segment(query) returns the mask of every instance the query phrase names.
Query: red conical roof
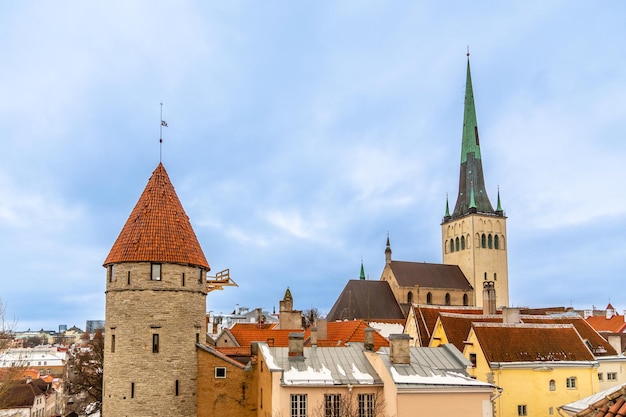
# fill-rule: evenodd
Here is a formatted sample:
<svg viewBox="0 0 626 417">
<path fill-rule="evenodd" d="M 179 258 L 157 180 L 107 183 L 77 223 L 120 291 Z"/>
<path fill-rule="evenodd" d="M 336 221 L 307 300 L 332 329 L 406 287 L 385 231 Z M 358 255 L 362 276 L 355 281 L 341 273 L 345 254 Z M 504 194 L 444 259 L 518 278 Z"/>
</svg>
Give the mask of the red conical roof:
<svg viewBox="0 0 626 417">
<path fill-rule="evenodd" d="M 159 163 L 106 259 L 103 265 L 125 262 L 155 262 L 185 264 L 194 265 L 210 269 L 209 265 L 200 246 L 194 231 L 163 165 Z"/>
</svg>

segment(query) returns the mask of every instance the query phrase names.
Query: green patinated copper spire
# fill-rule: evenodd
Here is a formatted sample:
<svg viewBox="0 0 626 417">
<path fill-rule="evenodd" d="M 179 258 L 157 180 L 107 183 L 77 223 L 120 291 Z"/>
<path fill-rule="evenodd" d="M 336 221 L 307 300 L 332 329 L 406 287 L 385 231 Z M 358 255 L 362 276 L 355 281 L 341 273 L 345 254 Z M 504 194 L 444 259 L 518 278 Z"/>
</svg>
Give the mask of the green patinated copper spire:
<svg viewBox="0 0 626 417">
<path fill-rule="evenodd" d="M 455 207 L 451 217 L 458 217 L 471 213 L 480 213 L 495 214 L 485 189 L 476 114 L 471 76 L 469 57 L 468 53 L 463 128 L 459 187 L 459 191 Z"/>
<path fill-rule="evenodd" d="M 360 280 L 364 280 L 366 279 L 365 276 L 363 262 L 361 259 L 361 265 L 360 276 Z"/>
<path fill-rule="evenodd" d="M 503 213 L 503 210 L 501 204 L 499 189 L 499 187 L 498 186 L 497 200 L 497 204 L 496 213 Z"/>
<path fill-rule="evenodd" d="M 450 217 L 449 206 L 448 196 L 446 193 L 446 202 L 445 217 L 448 218 Z"/>
</svg>

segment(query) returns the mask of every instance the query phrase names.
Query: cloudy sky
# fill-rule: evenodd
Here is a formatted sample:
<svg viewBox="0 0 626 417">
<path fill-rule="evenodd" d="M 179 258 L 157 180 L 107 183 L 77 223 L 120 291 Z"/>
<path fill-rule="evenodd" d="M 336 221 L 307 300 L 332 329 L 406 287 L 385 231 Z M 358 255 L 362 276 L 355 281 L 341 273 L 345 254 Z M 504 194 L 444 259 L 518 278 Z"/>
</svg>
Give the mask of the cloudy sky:
<svg viewBox="0 0 626 417">
<path fill-rule="evenodd" d="M 0 296 L 19 329 L 83 325 L 87 319 L 104 319 L 105 258 L 159 160 L 159 102 L 169 127 L 164 130 L 163 161 L 214 272 L 229 268 L 238 286 L 207 296 L 207 310 L 228 313 L 237 305 L 272 310 L 289 286 L 299 309 L 315 307 L 327 313 L 348 280 L 358 277 L 361 259 L 369 279 L 379 279 L 383 267 L 386 235 L 390 235 L 394 260 L 441 262 L 440 225 L 448 192 L 453 206 L 458 186 L 467 47 L 469 47 L 487 190 L 493 203 L 499 187 L 508 222 L 510 301 L 515 306 L 557 306 L 626 308 L 622 288 L 626 271 L 626 194 L 622 189 L 622 169 L 626 163 L 626 47 L 626 3 L 561 1 L 475 2 L 354 1 L 315 2 L 261 1 L 6 2 L 0 15 L 0 256 L 1 261 Z"/>
</svg>

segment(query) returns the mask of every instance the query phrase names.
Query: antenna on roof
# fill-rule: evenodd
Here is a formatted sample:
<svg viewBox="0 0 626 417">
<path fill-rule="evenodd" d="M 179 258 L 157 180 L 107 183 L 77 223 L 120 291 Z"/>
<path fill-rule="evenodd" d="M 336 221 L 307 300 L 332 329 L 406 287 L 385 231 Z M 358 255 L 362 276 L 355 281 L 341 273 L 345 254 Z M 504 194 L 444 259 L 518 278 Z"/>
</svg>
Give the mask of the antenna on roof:
<svg viewBox="0 0 626 417">
<path fill-rule="evenodd" d="M 160 106 L 160 126 L 159 149 L 160 152 L 159 157 L 159 161 L 161 164 L 162 160 L 162 142 L 163 144 L 162 135 L 162 128 L 164 127 L 168 127 L 168 123 L 164 121 L 162 115 L 162 108 L 163 104 L 161 101 Z"/>
</svg>

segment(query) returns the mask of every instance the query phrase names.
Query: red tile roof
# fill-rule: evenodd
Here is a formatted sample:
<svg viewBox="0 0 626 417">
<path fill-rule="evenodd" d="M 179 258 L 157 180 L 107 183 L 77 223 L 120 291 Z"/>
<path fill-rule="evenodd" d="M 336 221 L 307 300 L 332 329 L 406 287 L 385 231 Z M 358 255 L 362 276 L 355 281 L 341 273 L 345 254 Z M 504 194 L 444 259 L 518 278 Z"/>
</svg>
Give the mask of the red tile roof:
<svg viewBox="0 0 626 417">
<path fill-rule="evenodd" d="M 159 262 L 194 265 L 209 269 L 210 268 L 187 216 L 163 165 L 159 163 L 106 259 L 103 265 L 125 262 Z"/>
<path fill-rule="evenodd" d="M 596 331 L 616 333 L 621 333 L 625 331 L 626 327 L 625 316 L 619 315 L 615 315 L 608 319 L 604 316 L 591 316 L 586 319 L 587 321 Z"/>
<path fill-rule="evenodd" d="M 413 308 L 417 323 L 420 342 L 419 346 L 426 347 L 428 346 L 438 318 L 440 313 L 444 312 L 449 313 L 455 313 L 479 315 L 483 314 L 483 309 L 475 307 L 457 307 L 448 306 L 420 305 Z"/>
<path fill-rule="evenodd" d="M 260 328 L 244 323 L 236 323 L 229 331 L 236 340 L 239 346 L 250 346 L 252 342 L 267 342 L 270 347 L 289 347 L 289 333 L 301 332 L 303 331 L 291 330 L 285 330 L 270 328 Z"/>
<path fill-rule="evenodd" d="M 472 322 L 483 322 L 502 323 L 502 316 L 491 316 L 468 314 L 457 314 L 440 312 L 439 319 L 443 327 L 449 343 L 453 344 L 460 352 L 463 352 L 465 342 L 472 327 Z"/>
<path fill-rule="evenodd" d="M 594 357 L 583 341 L 573 325 L 569 324 L 560 325 L 506 324 L 484 323 L 474 322 L 472 327 L 488 362 L 540 362 L 563 361 L 594 361 Z"/>
<path fill-rule="evenodd" d="M 321 337 L 318 341 L 318 346 L 326 347 L 343 346 L 351 342 L 357 342 L 361 343 L 365 342 L 365 329 L 370 326 L 363 320 L 354 320 L 352 321 L 343 321 L 327 322 L 327 337 L 322 340 Z M 374 331 L 374 351 L 376 351 L 383 346 L 389 346 L 388 340 L 381 335 L 378 331 Z M 309 328 L 305 334 L 305 339 L 310 336 L 310 330 Z"/>
</svg>

